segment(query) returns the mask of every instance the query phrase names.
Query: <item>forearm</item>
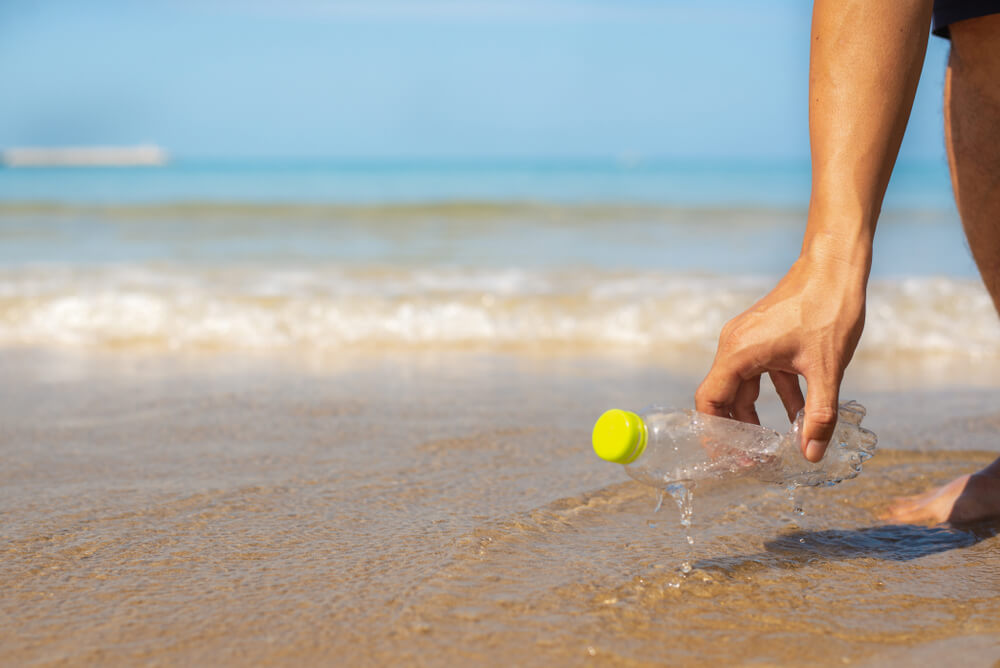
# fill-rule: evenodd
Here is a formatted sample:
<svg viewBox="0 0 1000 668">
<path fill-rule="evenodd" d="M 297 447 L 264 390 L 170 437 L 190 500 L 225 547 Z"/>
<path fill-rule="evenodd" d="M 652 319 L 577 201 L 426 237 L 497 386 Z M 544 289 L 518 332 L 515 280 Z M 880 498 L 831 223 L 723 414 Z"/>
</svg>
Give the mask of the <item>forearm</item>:
<svg viewBox="0 0 1000 668">
<path fill-rule="evenodd" d="M 845 266 L 867 283 L 874 231 L 885 192 L 909 116 L 927 44 L 932 0 L 815 0 L 811 38 L 809 119 L 812 162 L 812 187 L 808 225 L 803 244 L 803 256 Z"/>
<path fill-rule="evenodd" d="M 801 432 L 803 452 L 810 461 L 820 461 L 837 424 L 840 382 L 857 346 L 864 323 L 866 286 L 871 262 L 871 246 L 879 210 L 911 108 L 926 47 L 932 0 L 815 0 L 811 43 L 809 116 L 813 179 L 808 222 L 801 256 L 774 289 L 724 327 L 712 368 L 696 393 L 696 408 L 702 412 L 754 422 L 761 373 L 768 371 L 791 419 L 804 407 L 805 418 Z M 809 394 L 804 397 L 797 377 L 805 376 Z"/>
</svg>

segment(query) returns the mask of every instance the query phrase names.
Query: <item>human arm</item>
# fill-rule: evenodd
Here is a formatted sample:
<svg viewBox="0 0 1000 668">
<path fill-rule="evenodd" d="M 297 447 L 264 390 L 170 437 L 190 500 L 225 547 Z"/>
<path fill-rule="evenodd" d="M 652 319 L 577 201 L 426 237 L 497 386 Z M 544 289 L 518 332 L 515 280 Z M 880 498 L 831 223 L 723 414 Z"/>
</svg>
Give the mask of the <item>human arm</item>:
<svg viewBox="0 0 1000 668">
<path fill-rule="evenodd" d="M 836 426 L 840 382 L 858 343 L 864 323 L 865 298 L 871 262 L 873 237 L 883 198 L 909 116 L 927 44 L 932 0 L 815 0 L 812 25 L 809 84 L 809 120 L 812 167 L 812 185 L 806 230 L 799 258 L 771 292 L 723 327 L 714 364 L 696 393 L 696 407 L 700 412 L 759 423 L 754 406 L 759 393 L 760 375 L 768 372 L 791 420 L 805 407 L 802 449 L 809 461 L 820 461 Z M 797 376 L 805 376 L 808 392 L 804 399 Z"/>
</svg>

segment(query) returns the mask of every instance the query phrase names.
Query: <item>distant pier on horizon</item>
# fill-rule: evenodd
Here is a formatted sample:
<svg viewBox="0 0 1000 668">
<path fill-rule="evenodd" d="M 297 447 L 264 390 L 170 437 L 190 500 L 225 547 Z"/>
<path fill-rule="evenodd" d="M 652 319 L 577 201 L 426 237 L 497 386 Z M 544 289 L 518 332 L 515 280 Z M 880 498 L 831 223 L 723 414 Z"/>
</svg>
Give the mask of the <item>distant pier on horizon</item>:
<svg viewBox="0 0 1000 668">
<path fill-rule="evenodd" d="M 123 167 L 144 166 L 153 167 L 166 165 L 168 161 L 168 154 L 163 148 L 152 144 L 129 146 L 88 146 L 66 147 L 14 147 L 0 151 L 0 163 L 5 167 L 15 168 L 26 167 Z"/>
</svg>

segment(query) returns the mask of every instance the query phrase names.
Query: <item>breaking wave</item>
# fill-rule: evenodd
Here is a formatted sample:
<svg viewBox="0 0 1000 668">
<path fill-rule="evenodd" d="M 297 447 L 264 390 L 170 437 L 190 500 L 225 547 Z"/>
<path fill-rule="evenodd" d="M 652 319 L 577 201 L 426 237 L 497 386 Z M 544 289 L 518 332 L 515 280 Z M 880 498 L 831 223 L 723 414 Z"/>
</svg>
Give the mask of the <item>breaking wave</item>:
<svg viewBox="0 0 1000 668">
<path fill-rule="evenodd" d="M 165 265 L 107 265 L 95 267 L 43 266 L 0 269 L 0 346 L 130 347 L 171 350 L 316 351 L 395 347 L 445 348 L 468 347 L 521 351 L 545 347 L 642 349 L 713 350 L 722 324 L 767 291 L 771 278 L 644 272 L 524 269 L 396 268 L 319 266 L 302 269 Z M 858 355 L 929 354 L 967 357 L 1000 357 L 1000 325 L 988 295 L 977 281 L 951 278 L 912 278 L 874 281 L 869 293 L 867 325 Z"/>
</svg>

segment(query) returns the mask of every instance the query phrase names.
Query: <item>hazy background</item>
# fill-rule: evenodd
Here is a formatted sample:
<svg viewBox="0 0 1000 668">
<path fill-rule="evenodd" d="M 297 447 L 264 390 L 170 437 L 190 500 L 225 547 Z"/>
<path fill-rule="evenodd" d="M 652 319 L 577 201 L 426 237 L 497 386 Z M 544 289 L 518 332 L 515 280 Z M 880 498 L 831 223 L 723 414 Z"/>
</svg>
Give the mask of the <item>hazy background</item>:
<svg viewBox="0 0 1000 668">
<path fill-rule="evenodd" d="M 0 344 L 304 351 L 399 347 L 609 350 L 711 353 L 721 325 L 764 293 L 797 257 L 809 194 L 807 96 L 810 2 L 658 2 L 634 0 L 275 2 L 198 1 L 88 2 L 7 0 L 0 8 L 0 147 L 160 145 L 170 157 L 165 167 L 0 168 Z M 995 313 L 977 278 L 954 208 L 943 148 L 940 101 L 947 42 L 932 37 L 914 109 L 878 232 L 868 326 L 860 354 L 996 358 L 1000 345 Z"/>
<path fill-rule="evenodd" d="M 714 0 L 698 2 L 631 0 L 394 1 L 330 2 L 195 1 L 93 2 L 6 0 L 0 9 L 0 75 L 5 103 L 0 106 L 0 146 L 158 143 L 178 158 L 389 158 L 586 157 L 734 159 L 803 161 L 808 158 L 806 106 L 810 3 L 798 1 Z M 901 157 L 903 161 L 943 161 L 940 97 L 947 42 L 933 38 Z"/>
</svg>

